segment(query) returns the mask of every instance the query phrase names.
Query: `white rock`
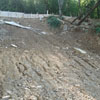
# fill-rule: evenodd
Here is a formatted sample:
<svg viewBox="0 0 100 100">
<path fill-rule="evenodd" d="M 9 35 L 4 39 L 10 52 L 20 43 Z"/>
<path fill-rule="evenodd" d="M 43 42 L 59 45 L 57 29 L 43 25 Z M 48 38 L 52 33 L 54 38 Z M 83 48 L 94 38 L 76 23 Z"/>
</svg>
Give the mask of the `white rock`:
<svg viewBox="0 0 100 100">
<path fill-rule="evenodd" d="M 11 44 L 11 46 L 16 48 L 18 47 L 14 44 Z"/>
<path fill-rule="evenodd" d="M 45 34 L 44 35 L 48 33 L 44 32 L 41 32 L 41 34 Z"/>
<path fill-rule="evenodd" d="M 10 98 L 9 94 L 8 96 L 3 96 L 2 99 L 6 99 Z"/>
</svg>

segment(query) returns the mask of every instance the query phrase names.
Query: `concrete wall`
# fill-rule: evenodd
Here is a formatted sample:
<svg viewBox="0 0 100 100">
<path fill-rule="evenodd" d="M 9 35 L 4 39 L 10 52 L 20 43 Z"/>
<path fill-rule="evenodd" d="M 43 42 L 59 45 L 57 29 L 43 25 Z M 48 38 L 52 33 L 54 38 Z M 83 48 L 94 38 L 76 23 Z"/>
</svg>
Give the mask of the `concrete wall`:
<svg viewBox="0 0 100 100">
<path fill-rule="evenodd" d="M 47 14 L 27 14 L 18 12 L 14 12 L 4 11 L 0 11 L 0 17 L 6 17 L 19 18 L 41 18 L 49 16 L 48 12 Z"/>
</svg>

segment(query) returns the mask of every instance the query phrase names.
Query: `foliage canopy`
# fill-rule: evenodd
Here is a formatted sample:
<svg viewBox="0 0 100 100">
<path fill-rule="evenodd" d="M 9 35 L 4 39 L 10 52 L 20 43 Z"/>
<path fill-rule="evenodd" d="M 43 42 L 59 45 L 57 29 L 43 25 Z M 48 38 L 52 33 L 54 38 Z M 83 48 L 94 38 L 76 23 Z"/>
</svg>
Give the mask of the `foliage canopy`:
<svg viewBox="0 0 100 100">
<path fill-rule="evenodd" d="M 47 9 L 49 12 L 50 13 L 58 14 L 59 12 L 58 0 L 0 0 L 0 10 L 9 11 L 25 12 L 26 13 L 39 13 L 43 14 L 46 13 Z M 90 10 L 98 0 L 65 0 L 63 1 L 64 3 L 62 7 L 62 14 L 68 16 L 78 16 L 80 12 L 81 13 L 84 13 L 85 16 L 86 12 Z M 92 13 L 90 16 L 92 18 L 100 18 L 100 6 L 98 6 Z"/>
</svg>

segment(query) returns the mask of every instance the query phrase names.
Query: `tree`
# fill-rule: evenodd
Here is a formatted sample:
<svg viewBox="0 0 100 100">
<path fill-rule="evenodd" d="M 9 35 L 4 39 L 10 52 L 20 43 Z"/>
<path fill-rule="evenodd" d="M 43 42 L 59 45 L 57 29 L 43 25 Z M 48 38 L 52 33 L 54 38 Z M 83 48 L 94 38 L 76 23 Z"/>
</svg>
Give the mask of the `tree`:
<svg viewBox="0 0 100 100">
<path fill-rule="evenodd" d="M 38 0 L 40 1 L 36 2 L 35 6 L 36 12 L 43 14 L 47 13 L 46 12 L 46 5 L 44 0 Z"/>
<path fill-rule="evenodd" d="M 83 13 L 84 14 L 80 17 L 83 17 L 83 15 L 85 16 L 91 9 L 98 0 L 0 0 L 0 10 L 9 11 L 23 12 L 26 13 L 46 13 L 48 9 L 49 13 L 58 14 L 61 16 L 63 15 L 61 14 L 68 16 L 78 16 Z M 90 15 L 91 18 L 100 18 L 100 6 L 98 6 Z"/>
<path fill-rule="evenodd" d="M 20 12 L 24 12 L 24 2 L 21 0 L 8 0 L 7 5 L 8 10 L 11 11 L 15 11 L 18 12 L 16 11 Z"/>
<path fill-rule="evenodd" d="M 100 7 L 98 5 L 97 10 L 97 18 L 100 18 Z"/>
<path fill-rule="evenodd" d="M 49 12 L 51 13 L 58 14 L 59 9 L 58 5 L 58 1 L 56 0 L 48 0 L 48 4 Z"/>
<path fill-rule="evenodd" d="M 0 10 L 8 10 L 8 6 L 7 3 L 8 5 L 8 0 L 0 0 Z"/>
<path fill-rule="evenodd" d="M 27 8 L 25 9 L 27 12 L 28 13 L 36 13 L 35 5 L 34 1 L 36 0 L 30 0 L 25 4 L 27 4 Z"/>
<path fill-rule="evenodd" d="M 96 8 L 100 5 L 100 0 L 98 0 L 96 4 L 94 6 L 86 15 L 87 16 L 84 16 L 82 20 L 79 21 L 78 25 L 79 25 L 91 14 L 94 10 Z"/>
<path fill-rule="evenodd" d="M 59 10 L 59 16 L 62 16 L 62 8 L 64 1 L 65 0 L 58 0 Z"/>
<path fill-rule="evenodd" d="M 78 0 L 79 11 L 78 15 L 82 14 L 81 13 L 81 0 Z"/>
</svg>

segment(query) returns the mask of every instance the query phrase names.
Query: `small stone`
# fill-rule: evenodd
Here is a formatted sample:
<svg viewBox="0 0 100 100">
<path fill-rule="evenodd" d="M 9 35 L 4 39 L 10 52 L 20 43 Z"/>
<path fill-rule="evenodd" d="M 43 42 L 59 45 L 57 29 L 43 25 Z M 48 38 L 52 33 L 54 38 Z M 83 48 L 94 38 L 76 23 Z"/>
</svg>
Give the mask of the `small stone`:
<svg viewBox="0 0 100 100">
<path fill-rule="evenodd" d="M 11 44 L 11 46 L 17 48 L 17 45 L 13 44 Z"/>
</svg>

